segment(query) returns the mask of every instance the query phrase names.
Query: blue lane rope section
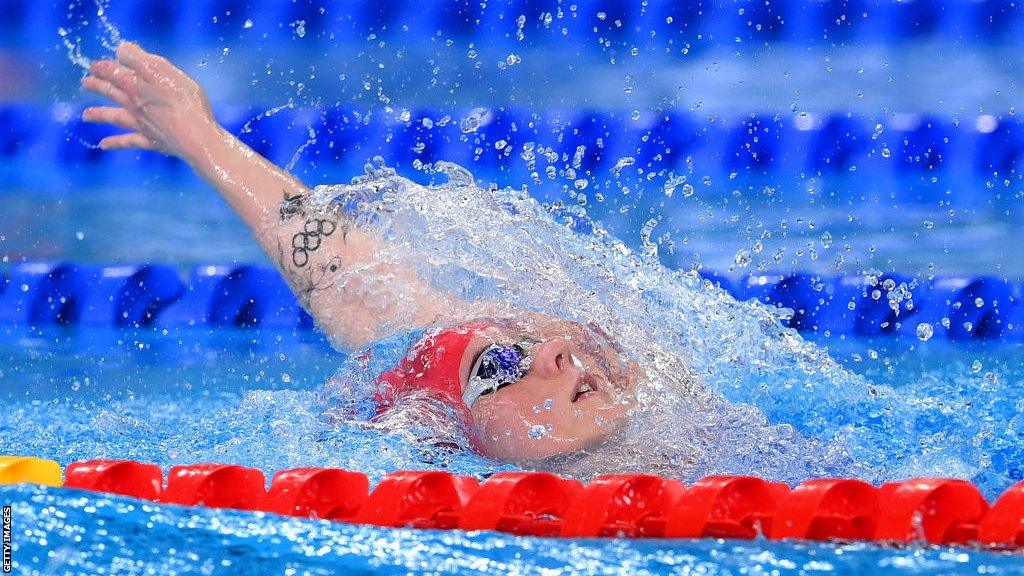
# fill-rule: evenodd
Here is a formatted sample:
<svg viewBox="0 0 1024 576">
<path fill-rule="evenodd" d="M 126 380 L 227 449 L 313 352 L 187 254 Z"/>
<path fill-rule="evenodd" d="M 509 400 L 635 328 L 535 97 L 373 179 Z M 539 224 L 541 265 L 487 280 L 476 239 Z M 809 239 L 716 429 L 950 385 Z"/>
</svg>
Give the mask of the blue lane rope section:
<svg viewBox="0 0 1024 576">
<path fill-rule="evenodd" d="M 164 264 L 101 267 L 74 263 L 25 262 L 0 273 L 0 325 L 32 327 L 71 325 L 126 327 L 256 327 L 286 329 L 310 329 L 314 323 L 300 306 L 280 275 L 271 269 L 253 265 L 223 266 L 196 266 L 184 281 L 174 267 Z M 702 270 L 702 278 L 742 300 L 753 299 L 794 311 L 786 323 L 801 332 L 828 335 L 943 337 L 953 340 L 992 339 L 1024 342 L 1024 308 L 1021 284 L 993 276 L 939 276 L 927 279 L 897 274 L 828 277 L 809 273 L 725 275 Z"/>
<path fill-rule="evenodd" d="M 106 7 L 106 17 L 123 30 L 142 36 L 137 39 L 171 48 L 182 41 L 188 45 L 221 46 L 226 37 L 243 46 L 333 46 L 350 42 L 362 42 L 371 34 L 390 40 L 439 36 L 501 47 L 547 46 L 601 39 L 604 45 L 666 46 L 682 52 L 721 47 L 736 50 L 771 43 L 829 47 L 846 44 L 897 44 L 918 38 L 975 44 L 1012 44 L 1024 39 L 1021 3 L 1010 0 L 802 0 L 779 2 L 756 0 L 651 0 L 643 3 L 624 0 L 581 0 L 559 5 L 531 0 L 492 0 L 486 3 L 439 0 L 388 3 L 360 0 L 293 1 L 253 0 L 227 3 L 223 0 L 174 0 L 167 2 L 120 0 Z M 5 0 L 0 35 L 13 48 L 54 48 L 57 40 L 37 31 L 66 29 L 97 17 L 93 3 L 56 4 L 34 0 Z"/>
<path fill-rule="evenodd" d="M 791 174 L 805 177 L 846 175 L 875 179 L 908 177 L 925 180 L 948 174 L 1017 180 L 1024 157 L 1024 121 L 1012 116 L 982 115 L 957 121 L 928 115 L 898 113 L 878 120 L 848 113 L 786 115 L 753 114 L 739 117 L 701 117 L 678 112 L 648 113 L 635 119 L 628 113 L 589 110 L 532 112 L 518 109 L 466 110 L 415 110 L 404 120 L 342 108 L 287 108 L 271 114 L 245 105 L 217 106 L 217 119 L 256 151 L 279 165 L 292 164 L 296 149 L 304 150 L 294 167 L 297 172 L 358 172 L 368 158 L 380 154 L 394 165 L 406 168 L 443 159 L 469 166 L 481 174 L 496 174 L 508 184 L 542 181 L 548 164 L 562 170 L 571 158 L 575 174 L 622 178 L 634 177 L 638 169 L 646 173 L 714 169 L 741 174 Z M 83 167 L 93 178 L 138 172 L 139 152 L 103 152 L 94 145 L 117 129 L 83 122 L 80 117 L 84 105 L 62 103 L 47 107 L 11 102 L 0 106 L 0 164 L 12 169 L 18 165 L 30 167 L 42 163 L 80 181 Z M 152 153 L 144 153 L 147 174 L 186 174 L 184 164 Z M 621 158 L 634 158 L 628 169 L 615 168 Z M 528 148 L 536 164 L 530 167 L 522 157 Z"/>
<path fill-rule="evenodd" d="M 0 324 L 27 326 L 80 325 L 127 327 L 169 327 L 192 326 L 227 327 L 312 328 L 312 320 L 299 306 L 287 285 L 275 270 L 258 266 L 197 266 L 190 273 L 187 281 L 183 281 L 175 268 L 162 264 L 135 266 L 98 267 L 71 263 L 31 263 L 19 263 L 6 272 L 0 282 Z"/>
</svg>

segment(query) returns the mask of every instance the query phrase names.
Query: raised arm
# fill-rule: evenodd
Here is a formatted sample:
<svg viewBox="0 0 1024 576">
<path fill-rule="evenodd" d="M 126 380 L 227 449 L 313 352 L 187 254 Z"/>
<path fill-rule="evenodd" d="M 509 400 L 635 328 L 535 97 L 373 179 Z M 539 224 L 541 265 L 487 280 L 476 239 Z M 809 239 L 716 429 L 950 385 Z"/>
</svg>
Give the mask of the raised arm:
<svg viewBox="0 0 1024 576">
<path fill-rule="evenodd" d="M 123 43 L 118 48 L 116 60 L 96 60 L 82 81 L 83 88 L 111 98 L 119 107 L 88 107 L 82 115 L 85 121 L 107 123 L 126 129 L 129 133 L 107 137 L 100 142 L 101 149 L 148 149 L 179 157 L 221 194 L 251 230 L 271 260 L 275 262 L 304 307 L 336 343 L 351 350 L 396 330 L 425 325 L 466 304 L 434 289 L 408 268 L 383 265 L 375 255 L 388 247 L 374 232 L 352 226 L 337 207 L 313 205 L 308 187 L 240 142 L 216 122 L 203 89 L 189 76 L 162 57 L 146 52 L 134 43 Z"/>
</svg>

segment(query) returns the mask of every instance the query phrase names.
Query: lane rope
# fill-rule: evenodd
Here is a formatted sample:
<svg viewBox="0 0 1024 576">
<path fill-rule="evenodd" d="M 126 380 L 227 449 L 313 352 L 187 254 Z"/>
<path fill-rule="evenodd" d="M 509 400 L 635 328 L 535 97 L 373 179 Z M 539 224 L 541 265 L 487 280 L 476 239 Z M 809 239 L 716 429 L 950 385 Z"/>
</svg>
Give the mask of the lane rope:
<svg viewBox="0 0 1024 576">
<path fill-rule="evenodd" d="M 157 465 L 125 460 L 91 460 L 72 463 L 62 472 L 57 462 L 33 457 L 0 456 L 0 484 L 36 483 L 122 495 L 167 504 L 235 509 L 377 526 L 434 529 L 489 530 L 518 535 L 576 538 L 585 537 L 640 538 L 708 538 L 834 541 L 871 541 L 886 544 L 969 545 L 1001 549 L 1024 549 L 1024 480 L 1009 488 L 991 505 L 971 482 L 950 478 L 917 478 L 875 486 L 857 479 L 825 478 L 808 480 L 795 487 L 750 476 L 709 476 L 687 486 L 681 481 L 642 473 L 602 475 L 586 484 L 545 472 L 499 472 L 482 481 L 441 471 L 400 471 L 388 474 L 372 490 L 367 477 L 359 472 L 328 468 L 304 467 L 276 472 L 267 490 L 263 471 L 238 465 L 210 463 L 173 466 L 165 476 Z"/>
</svg>

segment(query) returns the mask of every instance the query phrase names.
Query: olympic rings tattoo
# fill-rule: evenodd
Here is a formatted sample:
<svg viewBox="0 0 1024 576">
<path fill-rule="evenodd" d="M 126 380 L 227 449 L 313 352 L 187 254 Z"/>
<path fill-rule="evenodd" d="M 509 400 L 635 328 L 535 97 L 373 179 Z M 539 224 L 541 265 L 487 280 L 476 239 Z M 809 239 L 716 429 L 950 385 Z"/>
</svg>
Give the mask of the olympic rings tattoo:
<svg viewBox="0 0 1024 576">
<path fill-rule="evenodd" d="M 298 268 L 304 267 L 309 263 L 310 253 L 319 249 L 322 244 L 322 238 L 331 236 L 337 230 L 337 225 L 331 220 L 313 218 L 308 220 L 304 223 L 303 230 L 295 234 L 292 239 L 292 262 Z"/>
</svg>

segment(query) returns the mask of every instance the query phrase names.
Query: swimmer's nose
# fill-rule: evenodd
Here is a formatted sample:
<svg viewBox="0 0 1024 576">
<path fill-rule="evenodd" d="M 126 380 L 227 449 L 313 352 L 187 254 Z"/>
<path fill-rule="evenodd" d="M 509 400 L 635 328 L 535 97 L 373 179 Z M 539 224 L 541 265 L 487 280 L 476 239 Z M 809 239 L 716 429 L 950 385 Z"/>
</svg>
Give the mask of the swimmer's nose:
<svg viewBox="0 0 1024 576">
<path fill-rule="evenodd" d="M 580 371 L 579 366 L 573 360 L 573 353 L 570 345 L 562 340 L 552 340 L 535 346 L 531 352 L 533 363 L 531 367 L 540 376 L 553 378 L 563 374 L 568 371 Z"/>
</svg>

